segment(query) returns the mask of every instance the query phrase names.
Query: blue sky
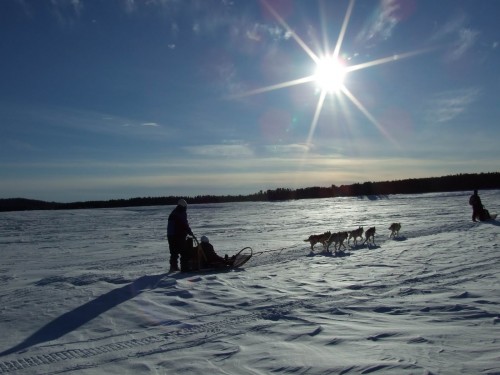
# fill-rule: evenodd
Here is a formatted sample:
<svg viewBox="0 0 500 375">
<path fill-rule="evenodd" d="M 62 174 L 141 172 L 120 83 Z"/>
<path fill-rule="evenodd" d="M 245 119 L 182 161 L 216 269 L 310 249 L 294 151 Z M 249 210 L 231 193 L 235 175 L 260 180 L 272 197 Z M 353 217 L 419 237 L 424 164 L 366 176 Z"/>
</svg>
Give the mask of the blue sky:
<svg viewBox="0 0 500 375">
<path fill-rule="evenodd" d="M 3 0 L 0 6 L 0 198 L 22 197 L 63 202 L 67 201 L 175 195 L 190 196 L 201 194 L 246 194 L 279 187 L 295 188 L 469 173 L 498 171 L 500 128 L 500 55 L 498 18 L 500 2 L 493 0 L 382 0 L 335 1 L 249 0 Z M 346 74 L 337 89 L 324 88 L 315 71 L 326 55 L 339 60 Z"/>
</svg>

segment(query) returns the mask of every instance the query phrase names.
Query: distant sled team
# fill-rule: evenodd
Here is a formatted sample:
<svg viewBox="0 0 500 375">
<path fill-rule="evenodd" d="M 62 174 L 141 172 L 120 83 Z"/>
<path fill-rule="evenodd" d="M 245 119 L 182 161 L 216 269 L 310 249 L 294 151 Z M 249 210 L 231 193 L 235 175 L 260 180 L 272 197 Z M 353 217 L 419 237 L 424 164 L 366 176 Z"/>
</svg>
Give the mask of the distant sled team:
<svg viewBox="0 0 500 375">
<path fill-rule="evenodd" d="M 354 247 L 358 246 L 358 238 L 363 240 L 363 233 L 365 238 L 361 245 L 375 245 L 376 226 L 371 227 L 365 231 L 363 227 L 359 226 L 358 228 L 350 231 L 341 231 L 332 233 L 331 231 L 324 232 L 323 234 L 311 235 L 305 241 L 309 242 L 311 246 L 311 251 L 314 251 L 314 245 L 319 243 L 323 245 L 323 251 L 330 252 L 330 247 L 333 243 L 333 248 L 336 254 L 347 248 L 344 242 L 346 239 L 349 246 L 352 238 Z M 496 220 L 497 214 L 491 214 L 483 205 L 476 189 L 469 198 L 469 203 L 472 207 L 472 218 L 473 222 L 480 221 Z M 396 239 L 399 235 L 402 226 L 400 222 L 393 222 L 388 228 L 390 232 L 389 238 Z"/>
<path fill-rule="evenodd" d="M 332 233 L 331 231 L 324 232 L 323 234 L 315 234 L 311 235 L 303 241 L 310 243 L 312 253 L 314 250 L 314 245 L 319 244 L 323 244 L 323 251 L 330 252 L 331 245 L 333 244 L 333 249 L 336 254 L 342 251 L 342 247 L 347 250 L 347 246 L 343 243 L 347 240 L 348 246 L 352 238 L 353 242 L 353 246 L 357 246 L 358 242 L 357 238 L 363 239 L 363 233 L 365 238 L 361 245 L 375 245 L 376 226 L 371 227 L 365 231 L 363 227 L 359 226 L 358 228 L 350 231 L 341 231 Z M 398 236 L 401 229 L 401 223 L 392 223 L 388 228 L 391 232 L 389 236 L 391 238 L 395 238 Z"/>
</svg>

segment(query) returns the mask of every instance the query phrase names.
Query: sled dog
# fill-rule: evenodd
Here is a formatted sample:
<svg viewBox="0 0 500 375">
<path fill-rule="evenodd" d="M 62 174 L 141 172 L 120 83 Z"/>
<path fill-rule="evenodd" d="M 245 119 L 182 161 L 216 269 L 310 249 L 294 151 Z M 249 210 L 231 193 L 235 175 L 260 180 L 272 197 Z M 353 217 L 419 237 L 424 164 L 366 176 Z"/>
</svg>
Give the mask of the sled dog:
<svg viewBox="0 0 500 375">
<path fill-rule="evenodd" d="M 314 235 L 310 235 L 309 238 L 304 240 L 305 242 L 309 242 L 311 246 L 311 251 L 313 251 L 313 247 L 318 243 L 324 244 L 323 245 L 324 249 L 325 248 L 329 239 L 331 235 L 331 231 L 327 231 L 322 234 Z"/>
<path fill-rule="evenodd" d="M 363 243 L 364 245 L 367 241 L 369 245 L 370 239 L 371 237 L 372 241 L 372 242 L 375 246 L 374 238 L 376 230 L 376 228 L 375 227 L 371 227 L 365 231 L 365 240 Z"/>
<path fill-rule="evenodd" d="M 401 223 L 392 223 L 388 229 L 391 230 L 390 239 L 391 237 L 393 238 L 397 236 L 399 236 L 399 232 L 401 228 Z"/>
<path fill-rule="evenodd" d="M 357 245 L 357 237 L 360 237 L 361 240 L 364 230 L 362 226 L 359 226 L 358 228 L 349 232 L 348 243 L 349 244 L 350 239 L 354 239 L 353 243 L 355 244 L 353 245 Z"/>
<path fill-rule="evenodd" d="M 346 231 L 340 231 L 342 232 L 338 232 L 331 234 L 327 244 L 327 251 L 329 251 L 329 248 L 332 243 L 334 243 L 334 246 L 335 252 L 339 251 L 341 246 L 343 246 L 346 250 L 346 246 L 344 245 L 344 241 L 349 238 L 348 237 L 348 232 Z"/>
</svg>

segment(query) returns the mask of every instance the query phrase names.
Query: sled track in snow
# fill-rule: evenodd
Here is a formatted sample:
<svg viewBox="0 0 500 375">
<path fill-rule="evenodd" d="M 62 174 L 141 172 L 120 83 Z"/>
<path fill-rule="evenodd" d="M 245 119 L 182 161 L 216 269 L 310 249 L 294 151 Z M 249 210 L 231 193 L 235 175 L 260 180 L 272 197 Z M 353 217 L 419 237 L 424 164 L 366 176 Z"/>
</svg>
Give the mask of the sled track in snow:
<svg viewBox="0 0 500 375">
<path fill-rule="evenodd" d="M 116 337 L 97 339 L 92 347 L 81 347 L 70 348 L 75 344 L 58 344 L 32 350 L 41 352 L 40 354 L 25 356 L 17 354 L 15 359 L 0 361 L 0 374 L 14 374 L 18 372 L 25 374 L 56 374 L 79 369 L 96 367 L 102 364 L 135 357 L 139 357 L 183 349 L 192 345 L 198 345 L 202 342 L 212 340 L 218 334 L 229 330 L 238 324 L 259 320 L 276 320 L 276 317 L 281 317 L 290 309 L 303 304 L 308 301 L 295 301 L 279 304 L 271 310 L 267 309 L 261 312 L 252 312 L 241 316 L 229 318 L 214 322 L 210 322 L 177 329 L 170 332 L 143 336 L 145 337 L 120 340 Z M 109 343 L 96 344 L 97 341 L 102 342 L 111 340 L 115 342 Z M 128 334 L 138 336 L 142 333 L 136 332 Z M 180 343 L 178 338 L 184 338 Z M 53 348 L 62 347 L 59 350 Z M 221 312 L 220 315 L 228 312 Z"/>
</svg>

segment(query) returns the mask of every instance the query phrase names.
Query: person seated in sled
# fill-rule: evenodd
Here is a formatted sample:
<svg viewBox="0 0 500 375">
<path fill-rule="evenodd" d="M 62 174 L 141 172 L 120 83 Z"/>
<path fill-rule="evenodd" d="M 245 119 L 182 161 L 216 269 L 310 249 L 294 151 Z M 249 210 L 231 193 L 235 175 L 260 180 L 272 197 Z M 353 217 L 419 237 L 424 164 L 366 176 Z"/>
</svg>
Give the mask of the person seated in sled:
<svg viewBox="0 0 500 375">
<path fill-rule="evenodd" d="M 216 254 L 214 247 L 211 245 L 207 236 L 202 236 L 200 240 L 201 240 L 200 245 L 202 249 L 203 253 L 204 262 L 203 263 L 203 267 L 208 268 L 214 267 L 215 268 L 221 268 L 229 266 L 230 262 L 226 254 L 224 258 Z"/>
<path fill-rule="evenodd" d="M 472 207 L 473 211 L 472 215 L 472 219 L 473 221 L 477 221 L 476 219 L 482 220 L 481 221 L 490 219 L 490 215 L 488 211 L 484 207 L 478 194 L 478 190 L 476 189 L 469 199 L 469 203 Z"/>
</svg>

